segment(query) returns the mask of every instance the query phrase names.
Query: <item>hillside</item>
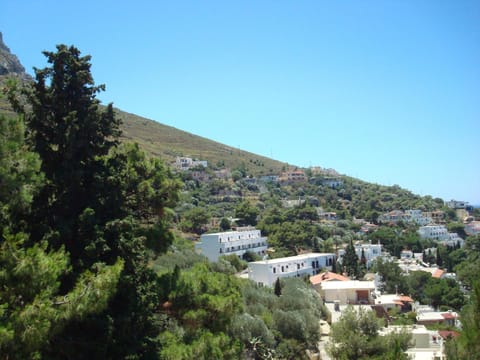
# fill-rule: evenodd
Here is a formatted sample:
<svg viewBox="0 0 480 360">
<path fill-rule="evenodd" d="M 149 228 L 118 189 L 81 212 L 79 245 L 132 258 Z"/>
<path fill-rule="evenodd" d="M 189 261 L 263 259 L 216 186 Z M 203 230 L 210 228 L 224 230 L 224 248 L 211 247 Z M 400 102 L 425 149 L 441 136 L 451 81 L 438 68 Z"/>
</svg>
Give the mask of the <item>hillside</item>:
<svg viewBox="0 0 480 360">
<path fill-rule="evenodd" d="M 278 173 L 289 164 L 284 163 L 262 156 L 228 146 L 160 123 L 122 111 L 117 109 L 118 116 L 122 121 L 123 139 L 129 141 L 137 142 L 147 153 L 153 156 L 158 156 L 168 163 L 175 161 L 176 156 L 186 156 L 208 161 L 213 166 L 220 164 L 225 167 L 233 169 L 241 166 L 244 164 L 250 174 L 258 175 Z"/>
<path fill-rule="evenodd" d="M 233 169 L 242 166 L 246 168 L 249 174 L 258 175 L 279 173 L 287 164 L 248 152 L 244 151 L 168 126 L 159 123 L 152 120 L 140 117 L 117 109 L 117 115 L 122 121 L 123 140 L 139 143 L 142 149 L 150 155 L 159 157 L 168 163 L 175 161 L 176 156 L 186 156 L 208 161 L 211 166 L 221 165 Z M 3 42 L 2 34 L 0 32 L 0 87 L 8 77 L 15 77 L 22 82 L 32 80 L 18 59 Z M 14 115 L 6 99 L 0 96 L 0 114 Z"/>
</svg>

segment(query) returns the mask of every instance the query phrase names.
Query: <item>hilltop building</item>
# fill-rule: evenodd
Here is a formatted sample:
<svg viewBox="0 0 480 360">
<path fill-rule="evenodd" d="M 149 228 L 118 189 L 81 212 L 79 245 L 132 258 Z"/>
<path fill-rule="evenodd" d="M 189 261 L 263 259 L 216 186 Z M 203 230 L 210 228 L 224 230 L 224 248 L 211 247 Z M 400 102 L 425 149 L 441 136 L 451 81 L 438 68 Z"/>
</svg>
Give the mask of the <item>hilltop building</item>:
<svg viewBox="0 0 480 360">
<path fill-rule="evenodd" d="M 465 201 L 461 201 L 453 200 L 453 199 L 451 200 L 446 202 L 446 206 L 453 209 L 465 209 L 469 207 L 469 203 Z"/>
<path fill-rule="evenodd" d="M 195 167 L 200 166 L 207 168 L 208 166 L 208 162 L 204 160 L 195 160 L 189 157 L 177 157 L 174 165 L 177 169 L 182 170 L 188 170 Z"/>
</svg>

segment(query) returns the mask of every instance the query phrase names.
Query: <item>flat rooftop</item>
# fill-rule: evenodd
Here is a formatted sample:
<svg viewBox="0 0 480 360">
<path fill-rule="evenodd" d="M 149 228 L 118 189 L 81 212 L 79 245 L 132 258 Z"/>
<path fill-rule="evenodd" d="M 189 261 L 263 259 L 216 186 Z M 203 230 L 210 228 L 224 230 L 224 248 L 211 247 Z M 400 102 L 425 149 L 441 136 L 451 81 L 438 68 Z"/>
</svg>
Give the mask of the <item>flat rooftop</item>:
<svg viewBox="0 0 480 360">
<path fill-rule="evenodd" d="M 375 285 L 374 281 L 367 281 L 351 280 L 346 281 L 336 281 L 322 282 L 321 285 L 322 290 L 346 290 L 350 289 L 355 290 L 367 290 L 365 289 L 371 290 L 375 289 Z"/>
<path fill-rule="evenodd" d="M 287 257 L 272 259 L 253 262 L 250 264 L 277 264 L 292 261 L 290 262 L 296 261 L 309 260 L 316 257 L 329 256 L 335 256 L 335 254 L 333 253 L 309 253 L 307 254 L 303 254 L 295 256 Z"/>
</svg>

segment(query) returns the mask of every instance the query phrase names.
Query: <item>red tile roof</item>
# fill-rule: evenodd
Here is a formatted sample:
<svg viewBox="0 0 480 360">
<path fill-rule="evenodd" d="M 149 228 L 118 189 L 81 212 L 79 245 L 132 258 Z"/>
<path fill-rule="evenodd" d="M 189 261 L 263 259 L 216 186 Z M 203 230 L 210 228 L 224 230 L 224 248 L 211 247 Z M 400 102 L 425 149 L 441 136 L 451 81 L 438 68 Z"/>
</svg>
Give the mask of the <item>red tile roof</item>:
<svg viewBox="0 0 480 360">
<path fill-rule="evenodd" d="M 459 335 L 459 333 L 455 331 L 447 330 L 439 330 L 438 332 L 440 336 L 444 339 L 448 339 L 449 337 L 454 338 L 458 337 Z"/>
<path fill-rule="evenodd" d="M 448 320 L 452 320 L 457 318 L 457 313 L 455 312 L 445 312 L 441 314 L 444 319 Z"/>
<path fill-rule="evenodd" d="M 317 285 L 325 281 L 330 281 L 334 280 L 339 281 L 346 281 L 350 280 L 349 278 L 336 273 L 327 271 L 327 272 L 322 273 L 310 277 L 310 281 L 312 285 Z"/>
<path fill-rule="evenodd" d="M 403 295 L 400 295 L 396 298 L 400 301 L 405 302 L 414 302 L 414 301 L 411 297 Z"/>
<path fill-rule="evenodd" d="M 432 277 L 437 278 L 441 278 L 444 273 L 444 270 L 440 269 L 435 270 L 432 274 Z"/>
</svg>

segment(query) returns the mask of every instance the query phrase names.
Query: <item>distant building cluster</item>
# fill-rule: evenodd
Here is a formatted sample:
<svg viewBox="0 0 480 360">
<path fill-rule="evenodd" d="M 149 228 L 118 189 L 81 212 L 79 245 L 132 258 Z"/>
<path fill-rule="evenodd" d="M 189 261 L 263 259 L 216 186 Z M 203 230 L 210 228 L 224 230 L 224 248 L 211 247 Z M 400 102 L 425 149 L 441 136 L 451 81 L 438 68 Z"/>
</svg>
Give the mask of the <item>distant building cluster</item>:
<svg viewBox="0 0 480 360">
<path fill-rule="evenodd" d="M 423 226 L 434 223 L 433 219 L 430 215 L 432 213 L 425 213 L 420 210 L 416 209 L 402 211 L 400 210 L 394 210 L 379 216 L 377 221 L 380 223 L 390 223 L 395 224 L 399 222 L 412 223 Z M 438 217 L 441 214 L 437 214 Z"/>
<path fill-rule="evenodd" d="M 195 160 L 189 157 L 177 157 L 175 163 L 175 168 L 179 169 L 180 170 L 189 170 L 193 168 L 201 166 L 202 167 L 207 168 L 209 163 L 205 160 Z"/>
</svg>

